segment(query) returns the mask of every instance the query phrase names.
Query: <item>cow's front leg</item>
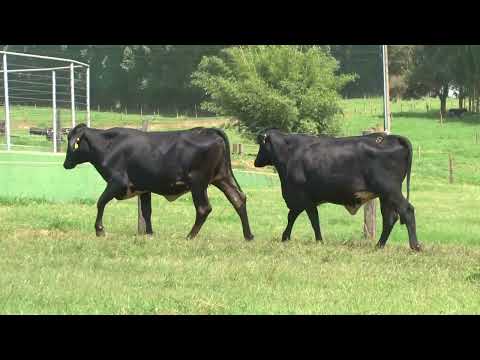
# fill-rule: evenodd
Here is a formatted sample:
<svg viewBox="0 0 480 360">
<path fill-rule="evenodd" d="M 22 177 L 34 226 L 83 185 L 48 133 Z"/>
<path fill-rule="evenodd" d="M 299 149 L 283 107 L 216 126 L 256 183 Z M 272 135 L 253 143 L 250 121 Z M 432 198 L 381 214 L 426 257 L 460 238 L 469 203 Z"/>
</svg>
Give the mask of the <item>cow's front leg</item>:
<svg viewBox="0 0 480 360">
<path fill-rule="evenodd" d="M 100 237 L 101 236 L 105 236 L 104 228 L 102 223 L 103 215 L 106 204 L 116 197 L 120 197 L 124 195 L 125 189 L 123 186 L 115 182 L 109 182 L 106 188 L 99 198 L 97 202 L 97 215 L 95 223 L 95 227 L 96 235 Z"/>
</svg>

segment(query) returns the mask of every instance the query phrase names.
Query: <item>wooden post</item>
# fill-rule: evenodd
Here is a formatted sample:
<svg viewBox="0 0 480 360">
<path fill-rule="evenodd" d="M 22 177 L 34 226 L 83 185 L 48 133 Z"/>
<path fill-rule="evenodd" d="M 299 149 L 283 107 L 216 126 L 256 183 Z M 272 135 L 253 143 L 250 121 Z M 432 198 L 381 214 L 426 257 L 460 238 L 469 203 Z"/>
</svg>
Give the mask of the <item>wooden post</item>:
<svg viewBox="0 0 480 360">
<path fill-rule="evenodd" d="M 234 155 L 235 153 L 236 155 L 238 147 L 236 143 L 234 143 L 232 147 L 232 151 Z"/>
<path fill-rule="evenodd" d="M 139 195 L 138 198 L 138 234 L 141 235 L 145 235 L 146 233 L 146 224 L 141 209 L 141 200 Z M 146 120 L 142 120 L 142 131 L 148 132 L 149 123 L 148 119 L 144 119 Z"/>
<path fill-rule="evenodd" d="M 366 240 L 375 240 L 376 236 L 376 198 L 367 202 L 364 206 L 364 216 L 363 235 Z M 362 131 L 362 135 L 367 135 L 377 131 L 371 130 Z"/>
<path fill-rule="evenodd" d="M 241 155 L 243 154 L 243 144 L 238 144 L 238 154 Z"/>
<path fill-rule="evenodd" d="M 61 140 L 62 134 L 60 116 L 60 109 L 56 109 L 56 124 L 57 136 L 56 134 L 57 147 L 56 145 L 57 152 L 60 152 L 61 150 Z M 67 145 L 68 147 L 68 144 Z"/>
<path fill-rule="evenodd" d="M 449 183 L 452 184 L 453 182 L 453 160 L 451 154 L 449 154 Z"/>
</svg>

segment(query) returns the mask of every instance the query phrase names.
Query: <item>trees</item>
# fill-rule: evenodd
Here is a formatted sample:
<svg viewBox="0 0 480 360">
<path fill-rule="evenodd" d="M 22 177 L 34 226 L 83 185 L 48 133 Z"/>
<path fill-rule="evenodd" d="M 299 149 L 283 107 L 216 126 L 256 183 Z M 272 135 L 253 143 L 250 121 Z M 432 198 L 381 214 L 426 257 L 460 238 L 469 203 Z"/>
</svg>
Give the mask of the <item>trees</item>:
<svg viewBox="0 0 480 360">
<path fill-rule="evenodd" d="M 251 134 L 262 128 L 277 127 L 287 131 L 317 133 L 336 133 L 337 127 L 335 116 L 340 110 L 338 103 L 340 90 L 354 78 L 350 75 L 335 75 L 339 63 L 326 50 L 315 46 L 306 47 L 298 46 L 239 46 L 223 50 L 219 56 L 208 56 L 203 58 L 197 70 L 192 76 L 192 84 L 204 90 L 209 99 L 201 105 L 205 109 L 218 113 L 237 117 L 241 125 Z"/>
<path fill-rule="evenodd" d="M 128 107 L 138 109 L 138 105 L 143 105 L 144 109 L 156 110 L 160 109 L 164 112 L 184 111 L 192 109 L 203 100 L 203 93 L 190 85 L 190 76 L 204 55 L 213 55 L 227 46 L 211 45 L 6 45 L 0 47 L 8 51 L 25 52 L 49 56 L 69 58 L 85 62 L 91 66 L 91 92 L 92 106 L 100 105 L 108 107 L 118 105 L 122 108 Z M 17 64 L 28 60 L 16 59 Z"/>
<path fill-rule="evenodd" d="M 338 61 L 340 65 L 338 71 L 341 74 L 349 74 L 354 73 L 358 75 L 355 81 L 347 84 L 341 91 L 342 95 L 349 98 L 368 96 L 381 96 L 383 92 L 382 54 L 380 45 L 331 45 L 330 47 L 332 56 Z"/>
<path fill-rule="evenodd" d="M 446 114 L 446 102 L 450 87 L 454 83 L 455 75 L 454 69 L 458 58 L 457 50 L 455 46 L 447 45 L 420 45 L 415 47 L 412 68 L 409 73 L 408 80 L 410 92 L 419 95 L 426 95 L 428 91 L 439 97 L 440 103 L 440 107 L 442 114 Z"/>
</svg>

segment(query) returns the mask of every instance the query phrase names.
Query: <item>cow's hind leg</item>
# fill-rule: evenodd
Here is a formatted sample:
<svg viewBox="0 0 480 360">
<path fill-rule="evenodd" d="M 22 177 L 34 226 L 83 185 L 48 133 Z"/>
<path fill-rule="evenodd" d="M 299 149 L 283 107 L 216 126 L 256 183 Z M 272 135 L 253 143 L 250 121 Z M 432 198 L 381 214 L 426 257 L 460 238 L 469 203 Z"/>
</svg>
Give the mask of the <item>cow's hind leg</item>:
<svg viewBox="0 0 480 360">
<path fill-rule="evenodd" d="M 377 248 L 383 248 L 385 245 L 393 228 L 399 217 L 396 211 L 394 206 L 387 200 L 383 198 L 380 199 L 382 217 L 383 221 L 383 227 L 379 242 L 377 244 Z"/>
<path fill-rule="evenodd" d="M 99 198 L 97 202 L 97 215 L 95 223 L 95 230 L 97 236 L 105 236 L 104 228 L 102 223 L 104 210 L 107 203 L 111 201 L 114 197 L 121 196 L 125 192 L 125 188 L 119 184 L 115 182 L 110 182 L 104 191 Z"/>
<path fill-rule="evenodd" d="M 319 219 L 317 207 L 313 206 L 306 209 L 306 210 L 315 234 L 315 237 L 316 241 L 320 241 L 323 242 L 322 236 L 321 235 Z"/>
<path fill-rule="evenodd" d="M 196 219 L 194 224 L 190 232 L 187 236 L 187 239 L 191 239 L 195 238 L 212 210 L 208 197 L 207 192 L 207 187 L 192 186 L 192 196 L 195 208 L 196 208 Z"/>
<path fill-rule="evenodd" d="M 251 231 L 248 218 L 246 207 L 246 195 L 242 193 L 234 183 L 231 178 L 226 178 L 219 181 L 214 182 L 213 185 L 220 189 L 225 195 L 229 201 L 235 209 L 241 220 L 244 238 L 247 240 L 252 240 L 254 237 Z"/>
<path fill-rule="evenodd" d="M 151 215 L 152 211 L 151 204 L 151 193 L 149 192 L 140 195 L 140 198 L 142 215 L 145 220 L 146 229 L 146 233 L 149 235 L 153 235 L 153 232 L 151 220 Z"/>
<path fill-rule="evenodd" d="M 290 240 L 291 234 L 292 229 L 296 219 L 302 213 L 304 209 L 298 210 L 300 209 L 291 209 L 288 214 L 288 223 L 286 228 L 283 233 L 282 237 L 282 241 L 286 241 Z"/>
<path fill-rule="evenodd" d="M 420 251 L 421 247 L 417 240 L 416 229 L 416 224 L 414 211 L 414 207 L 404 198 L 402 194 L 398 194 L 398 195 L 394 197 L 392 202 L 395 207 L 398 214 L 399 214 L 401 223 L 406 224 L 408 232 L 409 238 L 409 244 L 411 249 L 416 251 Z"/>
</svg>

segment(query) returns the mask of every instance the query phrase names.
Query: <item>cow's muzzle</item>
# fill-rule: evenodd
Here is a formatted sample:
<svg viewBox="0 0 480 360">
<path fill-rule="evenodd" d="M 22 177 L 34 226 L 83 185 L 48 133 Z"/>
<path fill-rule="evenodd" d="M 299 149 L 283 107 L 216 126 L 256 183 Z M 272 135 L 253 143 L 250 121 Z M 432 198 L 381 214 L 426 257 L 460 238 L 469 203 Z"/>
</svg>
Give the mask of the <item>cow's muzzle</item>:
<svg viewBox="0 0 480 360">
<path fill-rule="evenodd" d="M 76 166 L 75 165 L 74 163 L 69 161 L 65 161 L 63 165 L 65 169 L 72 169 Z"/>
</svg>

